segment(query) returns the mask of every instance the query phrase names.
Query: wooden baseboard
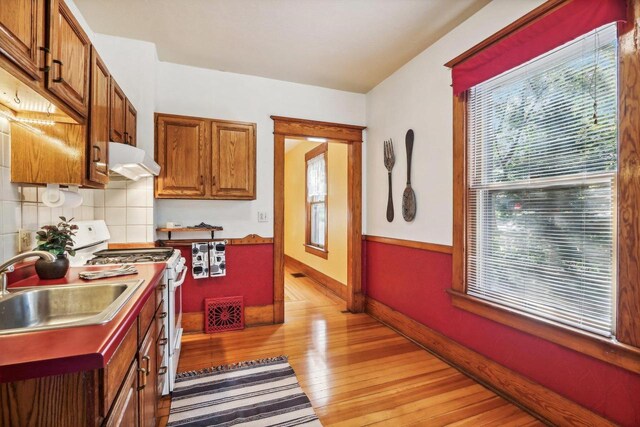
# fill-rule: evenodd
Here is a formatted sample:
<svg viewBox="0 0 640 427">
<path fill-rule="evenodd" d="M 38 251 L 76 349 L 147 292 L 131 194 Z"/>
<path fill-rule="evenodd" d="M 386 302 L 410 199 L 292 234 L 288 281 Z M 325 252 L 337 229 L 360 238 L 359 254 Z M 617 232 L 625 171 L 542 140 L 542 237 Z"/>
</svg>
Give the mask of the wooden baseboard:
<svg viewBox="0 0 640 427">
<path fill-rule="evenodd" d="M 285 266 L 297 272 L 300 272 L 304 274 L 342 299 L 346 301 L 347 293 L 347 286 L 338 281 L 315 269 L 285 254 L 284 256 L 285 262 Z"/>
<path fill-rule="evenodd" d="M 570 400 L 474 351 L 470 350 L 447 337 L 371 298 L 367 298 L 365 312 L 443 359 L 474 379 L 554 425 L 584 425 L 613 426 L 613 423 Z"/>
<path fill-rule="evenodd" d="M 249 306 L 245 307 L 245 326 L 249 327 L 252 326 L 274 324 L 273 309 L 273 305 L 265 305 L 263 306 Z M 185 333 L 200 333 L 204 332 L 204 312 L 191 312 L 182 314 L 182 326 Z"/>
</svg>

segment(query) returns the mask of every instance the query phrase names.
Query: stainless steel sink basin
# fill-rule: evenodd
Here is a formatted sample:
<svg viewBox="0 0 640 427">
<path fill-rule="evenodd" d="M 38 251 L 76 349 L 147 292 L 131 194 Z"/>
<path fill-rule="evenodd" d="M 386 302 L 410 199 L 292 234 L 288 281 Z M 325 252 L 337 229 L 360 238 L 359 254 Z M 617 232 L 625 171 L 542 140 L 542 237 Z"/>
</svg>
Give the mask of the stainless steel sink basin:
<svg viewBox="0 0 640 427">
<path fill-rule="evenodd" d="M 21 289 L 5 297 L 0 299 L 0 335 L 76 326 L 103 324 L 110 321 L 119 311 L 144 280 L 128 280 L 110 283 L 66 285 L 28 288 Z"/>
</svg>

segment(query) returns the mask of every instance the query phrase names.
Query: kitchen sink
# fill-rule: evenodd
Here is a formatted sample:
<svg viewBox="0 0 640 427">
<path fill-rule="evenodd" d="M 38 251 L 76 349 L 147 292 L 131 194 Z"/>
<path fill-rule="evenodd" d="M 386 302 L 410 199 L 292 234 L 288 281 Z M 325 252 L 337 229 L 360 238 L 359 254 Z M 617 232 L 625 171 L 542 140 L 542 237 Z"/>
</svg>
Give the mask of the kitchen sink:
<svg viewBox="0 0 640 427">
<path fill-rule="evenodd" d="M 22 288 L 0 299 L 0 335 L 69 327 L 101 324 L 110 321 L 119 311 L 143 282 L 143 280 L 129 280 L 109 283 L 91 284 L 76 284 L 27 288 Z"/>
</svg>

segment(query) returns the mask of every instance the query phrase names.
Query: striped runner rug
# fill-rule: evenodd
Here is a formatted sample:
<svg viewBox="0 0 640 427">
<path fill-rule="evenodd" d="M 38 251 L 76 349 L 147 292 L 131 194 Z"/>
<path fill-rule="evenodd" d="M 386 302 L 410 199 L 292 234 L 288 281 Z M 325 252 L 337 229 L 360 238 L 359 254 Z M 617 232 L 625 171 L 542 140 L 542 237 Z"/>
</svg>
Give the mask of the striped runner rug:
<svg viewBox="0 0 640 427">
<path fill-rule="evenodd" d="M 170 414 L 167 427 L 180 426 L 254 426 L 258 427 L 273 426 L 322 426 L 313 409 L 309 400 L 300 387 L 295 374 L 285 355 L 278 357 L 238 363 L 178 374 L 172 395 Z"/>
</svg>

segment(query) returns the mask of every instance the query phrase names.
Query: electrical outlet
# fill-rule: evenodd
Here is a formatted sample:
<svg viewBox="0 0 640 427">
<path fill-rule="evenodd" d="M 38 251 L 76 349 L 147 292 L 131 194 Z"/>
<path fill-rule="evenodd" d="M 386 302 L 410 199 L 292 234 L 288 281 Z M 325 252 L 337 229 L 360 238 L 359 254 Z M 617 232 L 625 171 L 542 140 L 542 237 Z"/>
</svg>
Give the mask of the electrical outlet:
<svg viewBox="0 0 640 427">
<path fill-rule="evenodd" d="M 258 222 L 268 222 L 268 217 L 267 212 L 263 211 L 259 211 L 258 214 Z"/>
<path fill-rule="evenodd" d="M 25 252 L 31 250 L 32 246 L 32 232 L 28 230 L 24 229 L 18 229 L 18 253 Z"/>
</svg>

